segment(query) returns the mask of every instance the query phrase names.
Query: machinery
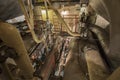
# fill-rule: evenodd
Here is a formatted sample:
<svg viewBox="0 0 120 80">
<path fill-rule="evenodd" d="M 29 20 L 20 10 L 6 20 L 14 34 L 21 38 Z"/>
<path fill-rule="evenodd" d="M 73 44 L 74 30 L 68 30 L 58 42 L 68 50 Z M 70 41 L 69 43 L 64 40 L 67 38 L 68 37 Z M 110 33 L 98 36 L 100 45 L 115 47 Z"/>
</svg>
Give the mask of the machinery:
<svg viewBox="0 0 120 80">
<path fill-rule="evenodd" d="M 120 22 L 119 16 L 120 12 L 119 8 L 120 6 L 119 0 L 114 1 L 98 0 L 100 1 L 94 0 L 5 0 L 0 3 L 1 8 L 0 9 L 0 80 L 119 80 L 120 78 L 119 74 L 120 72 L 119 66 L 120 58 L 119 54 L 120 50 L 120 46 L 119 42 L 120 38 L 120 34 L 119 30 Z M 116 7 L 116 10 L 113 8 Z"/>
</svg>

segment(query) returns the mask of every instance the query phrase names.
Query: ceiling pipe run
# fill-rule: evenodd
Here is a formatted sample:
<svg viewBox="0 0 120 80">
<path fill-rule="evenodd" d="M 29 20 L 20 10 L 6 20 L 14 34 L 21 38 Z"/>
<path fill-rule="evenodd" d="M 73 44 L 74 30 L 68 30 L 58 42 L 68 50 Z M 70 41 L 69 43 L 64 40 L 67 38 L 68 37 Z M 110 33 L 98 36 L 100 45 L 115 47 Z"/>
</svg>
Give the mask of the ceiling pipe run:
<svg viewBox="0 0 120 80">
<path fill-rule="evenodd" d="M 88 46 L 88 45 L 84 47 L 84 51 L 86 60 L 87 63 L 89 76 L 90 80 L 106 80 L 106 79 L 109 75 L 109 71 L 106 66 L 99 52 L 99 50 L 97 50 L 97 47 L 91 44 L 91 45 Z"/>
<path fill-rule="evenodd" d="M 103 29 L 96 25 L 92 25 L 92 27 L 90 27 L 90 30 L 97 35 L 97 37 L 99 40 L 101 44 L 103 49 L 104 49 L 105 53 L 108 54 L 109 52 L 109 34 Z"/>
<path fill-rule="evenodd" d="M 118 67 L 109 77 L 107 80 L 116 80 L 120 79 L 120 67 Z"/>
</svg>

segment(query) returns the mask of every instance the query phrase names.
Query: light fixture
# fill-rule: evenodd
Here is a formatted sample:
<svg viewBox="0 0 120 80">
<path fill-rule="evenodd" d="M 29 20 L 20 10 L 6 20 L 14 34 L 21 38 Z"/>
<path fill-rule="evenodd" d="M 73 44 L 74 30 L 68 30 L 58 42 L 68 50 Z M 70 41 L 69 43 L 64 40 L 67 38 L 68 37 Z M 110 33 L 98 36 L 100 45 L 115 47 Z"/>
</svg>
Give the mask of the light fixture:
<svg viewBox="0 0 120 80">
<path fill-rule="evenodd" d="M 62 16 L 70 14 L 69 13 L 69 11 L 64 11 L 66 10 L 62 11 L 61 10 L 61 14 Z"/>
<path fill-rule="evenodd" d="M 42 15 L 43 14 L 46 14 L 46 10 L 41 10 Z"/>
</svg>

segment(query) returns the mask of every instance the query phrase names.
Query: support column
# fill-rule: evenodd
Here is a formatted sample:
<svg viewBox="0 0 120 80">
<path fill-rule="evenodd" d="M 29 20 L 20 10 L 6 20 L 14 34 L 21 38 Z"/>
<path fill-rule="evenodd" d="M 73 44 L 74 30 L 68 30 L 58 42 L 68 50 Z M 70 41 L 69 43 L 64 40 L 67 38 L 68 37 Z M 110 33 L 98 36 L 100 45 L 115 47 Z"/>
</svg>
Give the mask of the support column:
<svg viewBox="0 0 120 80">
<path fill-rule="evenodd" d="M 0 22 L 0 39 L 2 39 L 3 43 L 4 41 L 6 45 L 10 47 L 14 48 L 18 55 L 18 58 L 15 59 L 15 61 L 18 66 L 21 70 L 23 76 L 25 80 L 33 80 L 33 75 L 34 69 L 33 68 L 30 60 L 25 47 L 23 41 L 19 32 L 16 28 L 16 27 L 10 24 L 2 22 Z"/>
</svg>

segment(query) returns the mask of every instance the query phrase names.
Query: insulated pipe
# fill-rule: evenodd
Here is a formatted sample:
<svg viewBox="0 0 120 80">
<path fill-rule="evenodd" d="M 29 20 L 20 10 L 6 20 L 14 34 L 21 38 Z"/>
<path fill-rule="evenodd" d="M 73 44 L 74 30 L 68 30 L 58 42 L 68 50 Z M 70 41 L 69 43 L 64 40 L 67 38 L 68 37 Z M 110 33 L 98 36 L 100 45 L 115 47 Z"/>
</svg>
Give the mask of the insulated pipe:
<svg viewBox="0 0 120 80">
<path fill-rule="evenodd" d="M 72 32 L 69 27 L 60 14 L 57 9 L 55 9 L 52 5 L 49 0 L 45 0 L 43 1 L 47 1 L 49 5 L 55 13 L 58 18 L 62 23 L 63 24 L 65 25 L 65 28 L 70 35 L 72 36 L 76 36 L 76 37 L 81 35 L 78 33 Z"/>
<path fill-rule="evenodd" d="M 25 5 L 23 1 L 24 0 L 18 0 L 22 10 L 24 14 L 28 25 L 31 33 L 34 41 L 37 43 L 40 43 L 45 40 L 44 39 L 42 36 L 42 39 L 39 40 L 34 31 L 34 22 L 32 16 L 33 14 L 31 9 L 30 8 L 32 7 L 29 7 L 30 13 L 31 14 L 29 18 L 29 16 L 27 11 L 25 7 Z M 30 5 L 31 5 L 31 4 L 30 3 Z"/>
<path fill-rule="evenodd" d="M 108 54 L 109 52 L 109 34 L 103 29 L 96 25 L 90 25 L 93 27 L 90 27 L 90 30 L 94 33 L 96 33 L 94 34 L 98 36 L 97 37 L 99 40 L 103 49 L 104 49 L 105 53 Z"/>
<path fill-rule="evenodd" d="M 98 14 L 99 14 L 104 18 L 110 22 L 110 28 L 109 26 L 110 32 L 110 45 L 109 43 L 110 51 L 108 57 L 109 57 L 112 63 L 114 69 L 118 68 L 120 65 L 120 43 L 119 45 L 120 39 L 120 17 L 119 19 L 120 11 L 120 0 L 90 0 L 91 5 L 95 10 Z"/>
<path fill-rule="evenodd" d="M 120 78 L 120 67 L 119 67 L 106 79 L 109 80 L 119 80 Z"/>
<path fill-rule="evenodd" d="M 101 53 L 102 58 L 103 58 L 107 65 L 107 66 L 111 72 L 113 70 L 113 66 L 111 62 L 109 56 L 108 58 L 109 52 L 109 40 L 110 42 L 109 38 L 109 34 L 106 32 L 108 31 L 106 31 L 100 27 L 96 25 L 91 25 L 94 27 L 90 27 L 91 31 L 93 32 L 93 36 L 97 41 L 96 42 L 98 46 Z"/>
<path fill-rule="evenodd" d="M 25 80 L 33 80 L 33 74 L 34 70 L 31 63 L 30 59 L 28 55 L 22 39 L 19 32 L 15 27 L 15 26 L 12 25 L 7 23 L 1 22 L 0 23 L 0 39 L 5 42 L 6 45 L 10 47 L 14 48 L 18 55 L 18 56 L 15 60 L 16 63 L 21 70 L 23 77 L 24 75 Z"/>
<path fill-rule="evenodd" d="M 109 72 L 106 66 L 105 65 L 105 64 L 102 59 L 99 52 L 96 48 L 95 46 L 91 46 L 89 47 L 85 47 L 84 50 L 86 61 L 87 63 L 89 76 L 90 80 L 106 80 L 107 76 L 108 78 Z"/>
</svg>

